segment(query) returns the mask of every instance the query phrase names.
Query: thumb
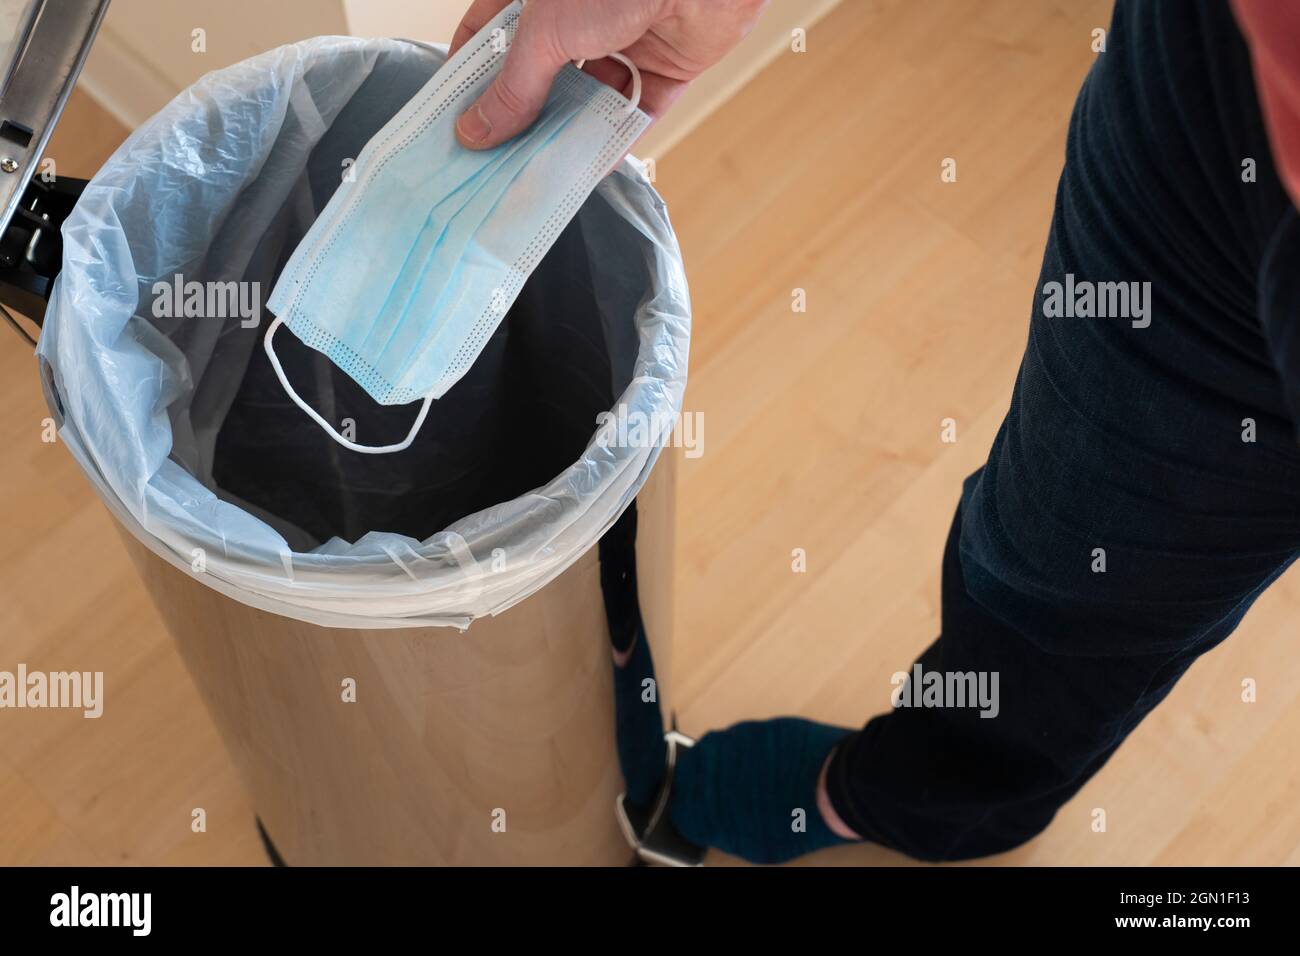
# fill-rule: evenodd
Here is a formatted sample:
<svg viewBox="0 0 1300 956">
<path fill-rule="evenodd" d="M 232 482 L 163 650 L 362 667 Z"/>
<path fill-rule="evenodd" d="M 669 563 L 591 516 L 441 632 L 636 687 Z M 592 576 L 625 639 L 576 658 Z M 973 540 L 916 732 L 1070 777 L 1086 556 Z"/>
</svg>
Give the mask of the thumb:
<svg viewBox="0 0 1300 956">
<path fill-rule="evenodd" d="M 512 42 L 501 71 L 477 101 L 456 122 L 457 140 L 470 149 L 486 149 L 499 145 L 529 127 L 539 114 L 547 99 L 554 77 L 568 60 L 559 51 L 559 45 L 546 38 L 546 24 L 529 22 L 530 7 L 526 7 L 516 36 Z"/>
</svg>

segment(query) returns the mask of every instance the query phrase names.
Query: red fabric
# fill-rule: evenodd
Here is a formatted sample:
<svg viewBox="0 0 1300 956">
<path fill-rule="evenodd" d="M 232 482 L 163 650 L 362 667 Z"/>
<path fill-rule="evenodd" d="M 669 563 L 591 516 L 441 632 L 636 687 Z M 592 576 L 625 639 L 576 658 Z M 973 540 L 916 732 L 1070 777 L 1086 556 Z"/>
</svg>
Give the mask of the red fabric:
<svg viewBox="0 0 1300 956">
<path fill-rule="evenodd" d="M 1293 0 L 1233 0 L 1233 9 L 1251 48 L 1255 79 L 1279 174 L 1293 201 L 1300 205 L 1300 3 Z"/>
</svg>

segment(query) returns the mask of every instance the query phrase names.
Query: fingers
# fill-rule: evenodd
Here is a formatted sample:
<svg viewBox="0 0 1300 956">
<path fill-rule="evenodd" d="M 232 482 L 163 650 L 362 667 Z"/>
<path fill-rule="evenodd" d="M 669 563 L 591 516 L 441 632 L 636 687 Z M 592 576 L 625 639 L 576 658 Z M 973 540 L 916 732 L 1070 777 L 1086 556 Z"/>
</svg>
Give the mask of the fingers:
<svg viewBox="0 0 1300 956">
<path fill-rule="evenodd" d="M 524 8 L 516 35 L 507 54 L 503 68 L 481 97 L 456 122 L 457 139 L 466 147 L 477 149 L 491 148 L 515 136 L 536 119 L 546 101 L 555 75 L 569 59 L 562 53 L 556 33 L 556 19 L 552 16 L 530 16 L 539 7 L 531 3 Z"/>
<path fill-rule="evenodd" d="M 461 19 L 450 44 L 448 56 L 454 55 L 466 42 L 478 32 L 509 4 L 512 0 L 475 0 Z"/>
</svg>

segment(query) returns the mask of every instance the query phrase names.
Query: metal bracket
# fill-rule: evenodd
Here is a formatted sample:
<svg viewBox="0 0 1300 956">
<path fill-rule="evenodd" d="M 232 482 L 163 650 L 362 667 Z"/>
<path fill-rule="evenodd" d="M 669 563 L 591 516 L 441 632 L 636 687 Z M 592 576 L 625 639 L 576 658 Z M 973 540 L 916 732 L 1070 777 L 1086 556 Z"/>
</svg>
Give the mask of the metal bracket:
<svg viewBox="0 0 1300 956">
<path fill-rule="evenodd" d="M 616 816 L 625 837 L 642 861 L 657 865 L 681 867 L 702 867 L 706 848 L 697 846 L 680 835 L 672 825 L 668 813 L 678 749 L 693 747 L 695 740 L 673 729 L 665 734 L 667 752 L 664 778 L 653 805 L 649 808 L 640 808 L 626 803 L 625 794 L 620 794 L 616 801 Z"/>
<path fill-rule="evenodd" d="M 53 176 L 53 168 L 37 176 L 37 167 L 88 54 L 108 6 L 108 0 L 29 0 L 9 51 L 11 55 L 0 83 L 0 302 L 41 324 L 52 283 L 61 265 L 62 248 L 59 229 L 85 185 L 84 181 Z M 32 337 L 13 320 L 6 308 L 4 315 L 26 339 Z"/>
<path fill-rule="evenodd" d="M 31 181 L 0 239 L 0 304 L 17 311 L 41 327 L 54 280 L 62 266 L 61 227 L 87 184 L 86 180 L 63 177 L 46 181 L 38 177 Z M 15 324 L 16 329 L 27 338 L 27 333 Z"/>
</svg>

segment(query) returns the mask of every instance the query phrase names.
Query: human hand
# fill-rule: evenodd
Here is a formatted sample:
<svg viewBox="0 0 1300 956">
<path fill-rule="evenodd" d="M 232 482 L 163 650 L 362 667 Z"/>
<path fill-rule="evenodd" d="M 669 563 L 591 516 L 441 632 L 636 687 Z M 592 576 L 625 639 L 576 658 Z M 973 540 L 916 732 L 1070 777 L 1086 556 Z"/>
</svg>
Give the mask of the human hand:
<svg viewBox="0 0 1300 956">
<path fill-rule="evenodd" d="M 622 52 L 640 69 L 642 80 L 641 109 L 657 120 L 683 92 L 688 84 L 732 49 L 752 29 L 768 0 L 526 0 L 515 36 L 500 72 L 482 96 L 457 120 L 457 139 L 466 147 L 480 149 L 494 147 L 523 131 L 536 119 L 547 98 L 554 77 L 568 61 L 587 60 L 584 70 L 612 87 L 625 88 L 629 71 L 607 55 Z M 455 33 L 449 52 L 454 53 L 506 6 L 511 0 L 474 0 Z"/>
</svg>

